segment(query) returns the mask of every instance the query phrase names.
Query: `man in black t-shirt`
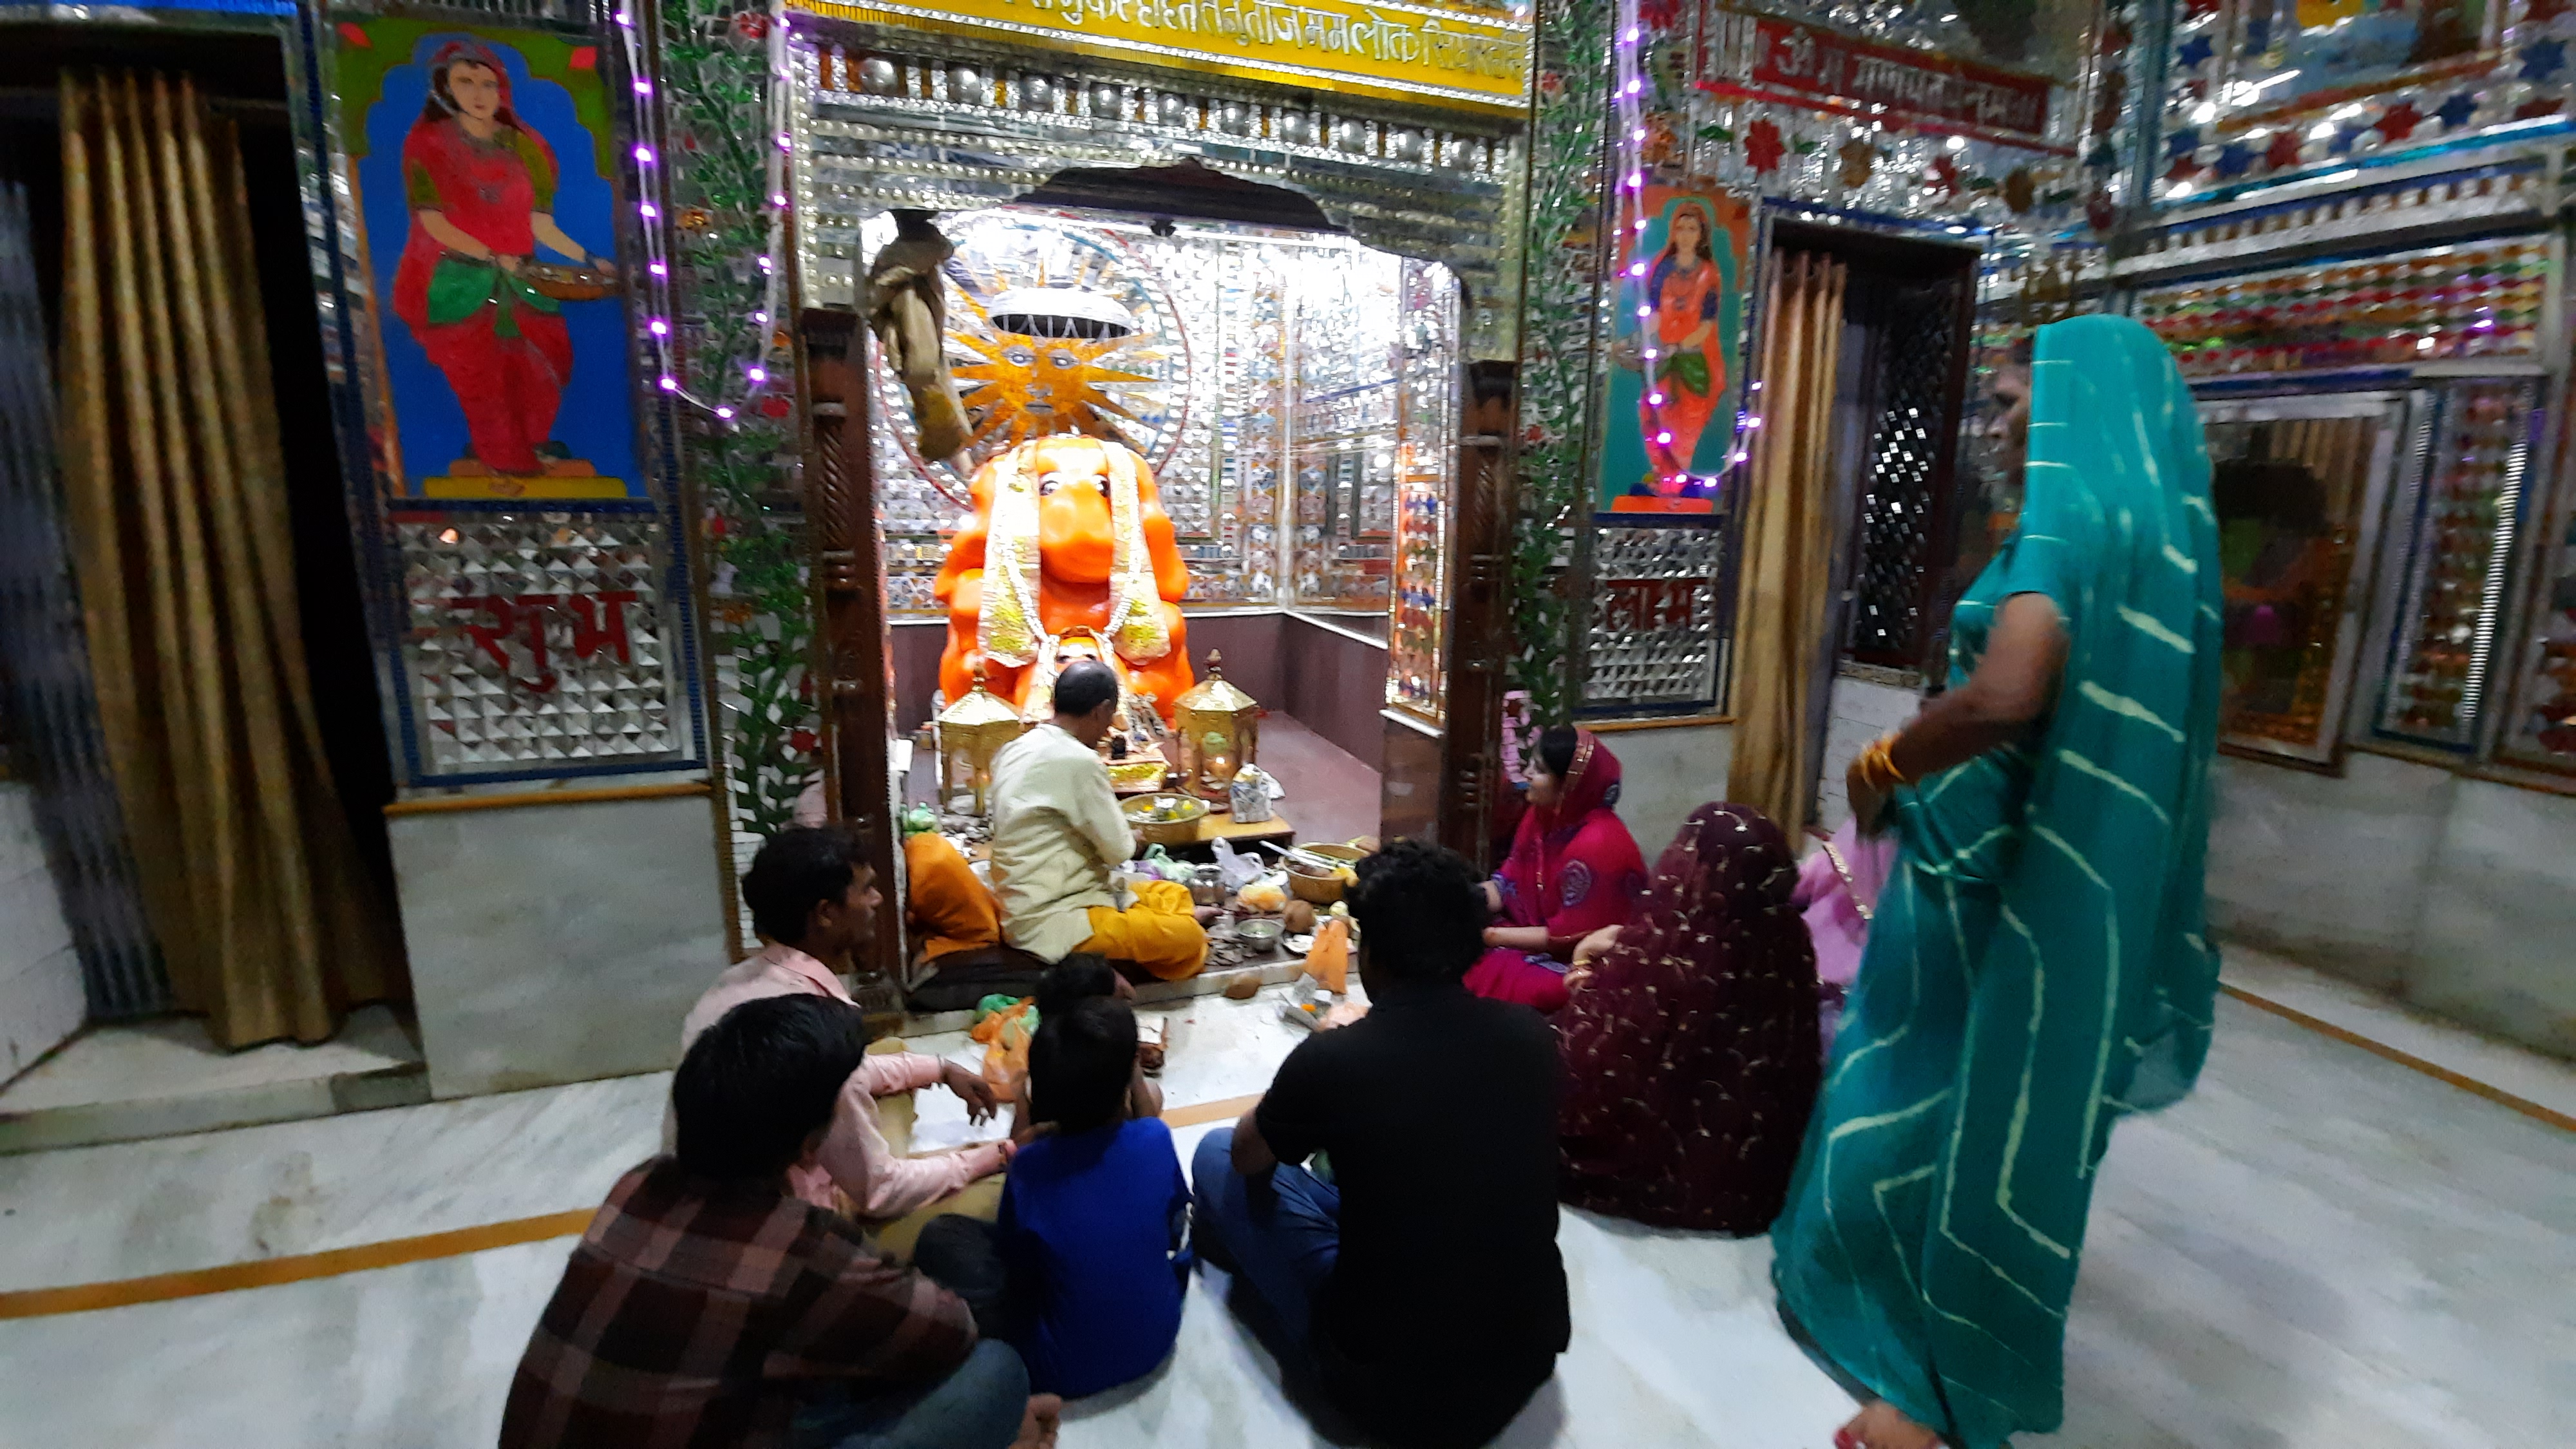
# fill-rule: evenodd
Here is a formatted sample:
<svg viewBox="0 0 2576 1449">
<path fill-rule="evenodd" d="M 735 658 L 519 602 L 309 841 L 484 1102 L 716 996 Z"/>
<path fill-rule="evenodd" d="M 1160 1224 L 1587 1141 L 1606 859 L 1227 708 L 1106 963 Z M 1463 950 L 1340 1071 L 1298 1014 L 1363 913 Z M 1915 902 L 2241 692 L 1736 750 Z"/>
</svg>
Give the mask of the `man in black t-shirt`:
<svg viewBox="0 0 2576 1449">
<path fill-rule="evenodd" d="M 1479 877 L 1458 854 L 1402 839 L 1360 863 L 1350 905 L 1361 931 L 1360 968 L 1372 1008 L 1362 1020 L 1302 1042 L 1281 1067 L 1266 1097 L 1231 1130 L 1211 1133 L 1198 1148 L 1193 1169 L 1201 1249 L 1263 1299 L 1325 1393 L 1365 1429 L 1392 1443 L 1429 1449 L 1482 1444 L 1500 1432 L 1550 1375 L 1569 1338 L 1566 1280 L 1555 1241 L 1559 1053 L 1552 1028 L 1530 1008 L 1470 996 L 1460 979 L 1481 953 L 1486 910 Z M 1330 1179 L 1298 1165 L 1321 1153 Z"/>
</svg>

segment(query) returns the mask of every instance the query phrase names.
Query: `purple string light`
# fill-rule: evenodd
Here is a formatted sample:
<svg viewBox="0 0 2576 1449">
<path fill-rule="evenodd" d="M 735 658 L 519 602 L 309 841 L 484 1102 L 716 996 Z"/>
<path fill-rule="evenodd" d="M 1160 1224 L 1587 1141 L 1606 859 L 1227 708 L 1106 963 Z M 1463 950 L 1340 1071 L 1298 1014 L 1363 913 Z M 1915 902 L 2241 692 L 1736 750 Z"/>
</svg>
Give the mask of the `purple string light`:
<svg viewBox="0 0 2576 1449">
<path fill-rule="evenodd" d="M 789 203 L 787 173 L 793 137 L 788 125 L 790 85 L 771 86 L 769 123 L 777 146 L 769 158 L 766 190 L 771 206 L 769 253 L 757 259 L 767 281 L 760 309 L 752 314 L 759 331 L 748 367 L 717 371 L 717 378 L 740 376 L 743 396 L 735 400 L 697 398 L 683 385 L 673 348 L 672 243 L 657 197 L 660 157 L 654 143 L 662 131 L 642 33 L 633 11 L 619 10 L 615 15 L 634 102 L 633 124 L 638 230 L 647 279 L 641 287 L 649 360 L 654 364 L 659 390 L 698 409 L 727 428 L 768 389 L 769 321 L 776 311 L 778 278 L 772 257 L 783 243 L 784 213 Z M 776 76 L 786 77 L 788 26 L 772 25 L 768 37 L 771 68 Z"/>
</svg>

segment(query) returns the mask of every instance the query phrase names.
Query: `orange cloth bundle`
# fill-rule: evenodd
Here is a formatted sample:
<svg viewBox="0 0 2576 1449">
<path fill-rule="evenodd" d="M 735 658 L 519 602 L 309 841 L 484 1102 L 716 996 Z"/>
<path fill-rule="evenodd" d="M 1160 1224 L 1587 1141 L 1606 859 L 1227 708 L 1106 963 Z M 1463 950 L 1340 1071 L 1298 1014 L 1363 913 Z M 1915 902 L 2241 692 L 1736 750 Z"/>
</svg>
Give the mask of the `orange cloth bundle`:
<svg viewBox="0 0 2576 1449">
<path fill-rule="evenodd" d="M 1008 1008 L 988 1014 L 970 1030 L 970 1038 L 988 1045 L 980 1072 L 1002 1102 L 1018 1102 L 1026 1077 L 1035 1005 L 1034 998 L 1020 1000 Z"/>
<path fill-rule="evenodd" d="M 1313 944 L 1307 956 L 1307 969 L 1328 992 L 1338 995 L 1346 993 L 1349 952 L 1349 921 L 1334 916 L 1318 924 Z"/>
</svg>

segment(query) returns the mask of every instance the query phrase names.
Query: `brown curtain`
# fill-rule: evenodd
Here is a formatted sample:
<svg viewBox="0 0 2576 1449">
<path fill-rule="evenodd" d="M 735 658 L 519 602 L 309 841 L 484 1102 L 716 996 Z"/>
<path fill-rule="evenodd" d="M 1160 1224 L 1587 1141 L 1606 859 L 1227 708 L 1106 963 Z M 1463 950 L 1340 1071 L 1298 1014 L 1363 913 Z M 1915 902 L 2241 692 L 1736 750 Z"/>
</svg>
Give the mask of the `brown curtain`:
<svg viewBox="0 0 2576 1449">
<path fill-rule="evenodd" d="M 216 1041 L 234 1047 L 281 1037 L 327 1039 L 345 1006 L 398 992 L 402 974 L 384 903 L 356 858 L 322 749 L 302 650 L 286 490 L 239 148 L 231 126 L 215 121 L 189 81 L 119 72 L 61 80 L 66 216 L 61 371 L 64 491 L 102 724 L 152 923 L 179 1006 L 207 1014 Z"/>
<path fill-rule="evenodd" d="M 1806 821 L 1816 770 L 1809 733 L 1809 707 L 1821 650 L 1831 569 L 1833 500 L 1829 477 L 1830 439 L 1846 268 L 1824 256 L 1773 253 L 1765 268 L 1760 352 L 1760 419 L 1745 504 L 1732 668 L 1733 741 L 1727 799 L 1759 809 L 1793 833 Z"/>
</svg>

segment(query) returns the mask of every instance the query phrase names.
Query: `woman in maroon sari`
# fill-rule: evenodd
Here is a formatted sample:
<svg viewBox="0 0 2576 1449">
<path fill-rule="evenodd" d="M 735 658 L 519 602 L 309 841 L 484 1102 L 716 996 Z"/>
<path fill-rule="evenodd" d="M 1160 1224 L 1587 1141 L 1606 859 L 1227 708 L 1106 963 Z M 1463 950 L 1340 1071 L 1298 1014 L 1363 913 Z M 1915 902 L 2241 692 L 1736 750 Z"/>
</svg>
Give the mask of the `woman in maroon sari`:
<svg viewBox="0 0 2576 1449">
<path fill-rule="evenodd" d="M 1503 867 L 1487 885 L 1488 903 L 1498 923 L 1485 931 L 1486 953 L 1464 981 L 1474 994 L 1531 1005 L 1551 1014 L 1566 1004 L 1565 974 L 1575 945 L 1596 930 L 1625 923 L 1646 882 L 1644 862 L 1631 834 L 1614 812 L 1621 772 L 1617 758 L 1590 732 L 1559 726 L 1545 732 L 1529 769 L 1528 804 Z"/>
<path fill-rule="evenodd" d="M 1560 1111 L 1561 1197 L 1577 1206 L 1654 1225 L 1748 1235 L 1764 1231 L 1779 1214 L 1820 1080 L 1815 965 L 1806 925 L 1792 901 L 1799 870 L 1778 828 L 1756 810 L 1713 803 L 1696 811 L 1665 852 L 1633 922 L 1570 973 L 1570 1005 L 1558 1021 L 1567 1083 Z"/>
<path fill-rule="evenodd" d="M 443 45 L 429 65 L 429 96 L 404 142 L 401 158 L 412 223 L 394 279 L 392 308 L 447 378 L 465 417 L 475 458 L 491 475 L 541 476 L 548 457 L 564 455 L 550 437 L 574 352 L 558 301 L 536 291 L 520 275 L 539 244 L 587 267 L 593 257 L 559 227 L 551 213 L 559 174 L 553 150 L 511 109 L 509 76 L 492 52 L 469 40 Z"/>
</svg>

